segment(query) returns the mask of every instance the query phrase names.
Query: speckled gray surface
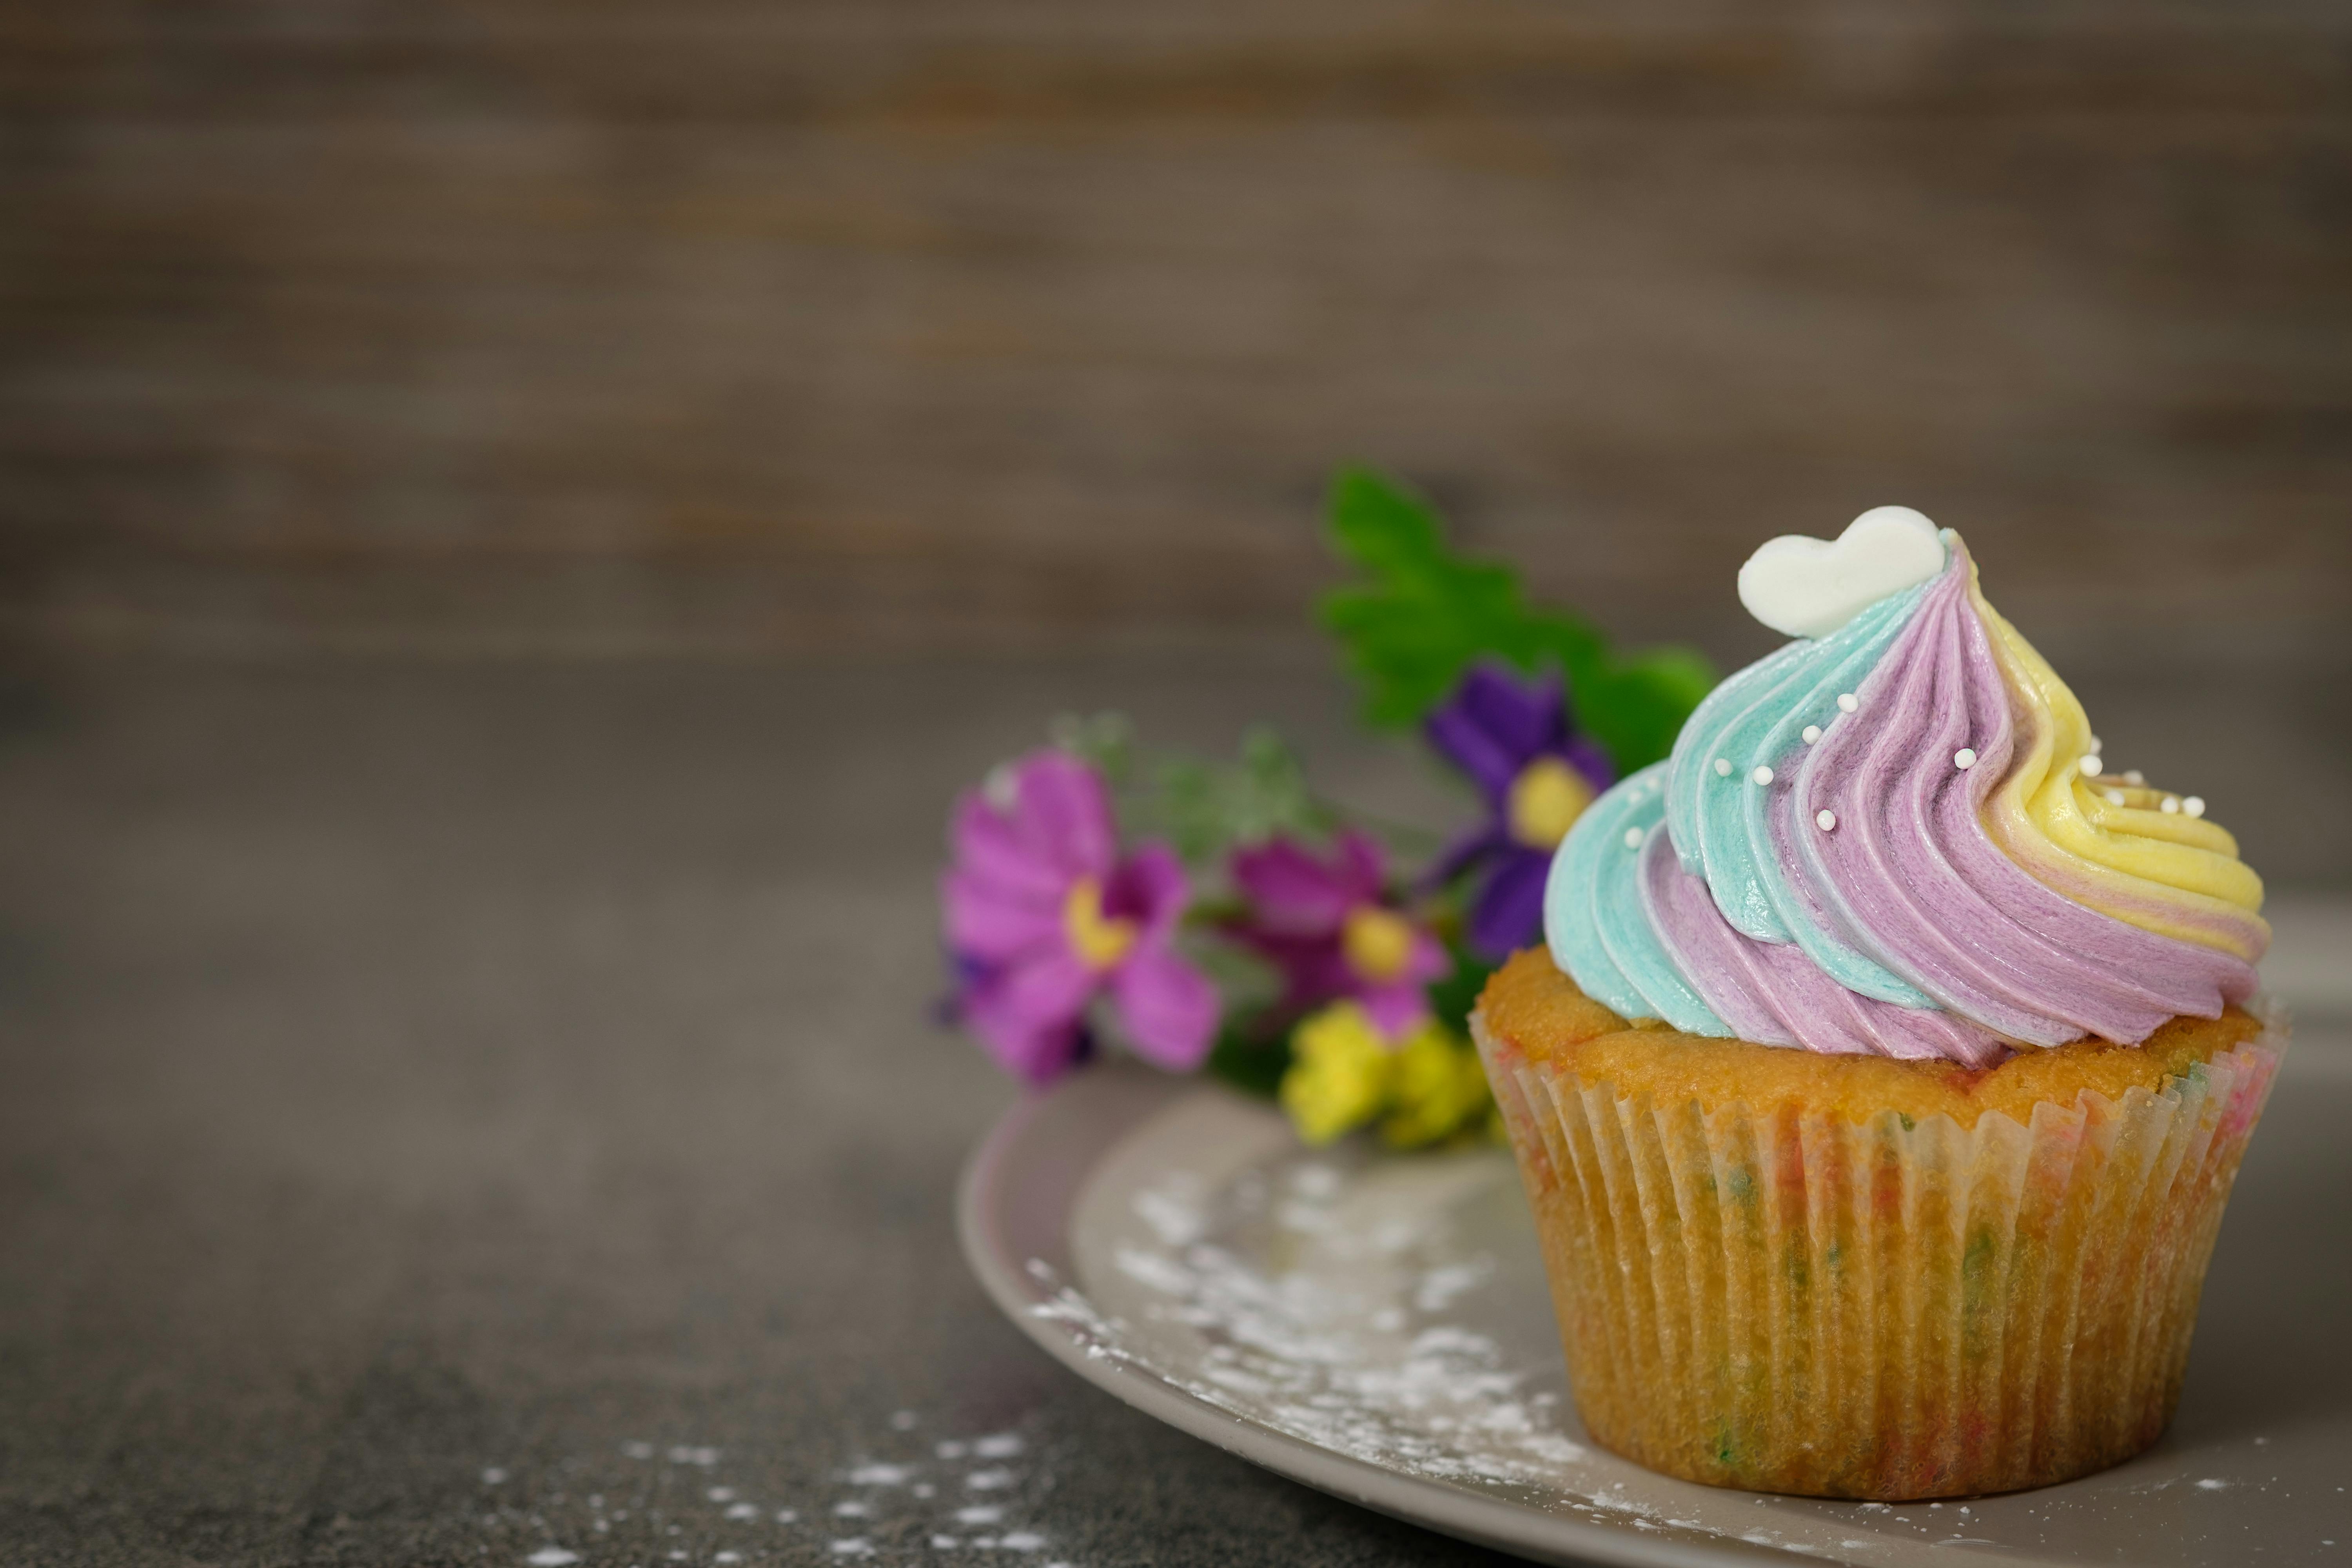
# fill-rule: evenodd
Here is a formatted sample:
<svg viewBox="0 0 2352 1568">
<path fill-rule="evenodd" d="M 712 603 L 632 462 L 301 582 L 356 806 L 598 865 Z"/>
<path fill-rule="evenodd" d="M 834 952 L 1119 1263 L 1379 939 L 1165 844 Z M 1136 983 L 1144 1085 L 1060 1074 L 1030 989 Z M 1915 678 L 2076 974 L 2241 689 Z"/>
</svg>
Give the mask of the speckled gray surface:
<svg viewBox="0 0 2352 1568">
<path fill-rule="evenodd" d="M 1129 1411 L 1054 1364 L 990 1308 L 956 1251 L 950 1215 L 958 1164 L 1013 1091 L 924 1016 L 939 977 L 929 893 L 948 794 L 1063 706 L 1130 694 L 1175 734 L 1223 743 L 1253 705 L 1336 731 L 1341 712 L 1321 683 L 1006 668 L 780 671 L 758 668 L 112 664 L 16 668 L 0 707 L 0 1561 L 11 1564 L 506 1564 L 556 1548 L 593 1564 L 837 1562 L 836 1540 L 936 1562 L 930 1535 L 1043 1537 L 1010 1562 L 1125 1564 L 1473 1563 L 1489 1555 L 1300 1489 Z M 936 1445 L 1011 1433 L 1022 1452 L 992 1467 L 940 1458 Z M 923 1466 L 898 1487 L 856 1487 L 845 1472 L 877 1460 Z M 969 1489 L 975 1468 L 1013 1472 L 1002 1489 Z"/>
<path fill-rule="evenodd" d="M 959 1162 L 1013 1092 L 982 1060 L 925 1021 L 938 971 L 929 897 L 948 795 L 1062 708 L 1126 701 L 1162 740 L 1224 746 L 1253 713 L 1278 719 L 1365 804 L 1410 814 L 1435 798 L 1416 766 L 1348 735 L 1341 696 L 1319 673 L 1244 666 L 782 669 L 748 665 L 174 664 L 129 660 L 12 666 L 0 693 L 0 1560 L 9 1564 L 507 1564 L 561 1551 L 594 1565 L 837 1562 L 835 1542 L 865 1541 L 881 1560 L 943 1560 L 929 1536 L 1042 1538 L 989 1561 L 1081 1565 L 1454 1563 L 1496 1558 L 1296 1487 L 1129 1411 L 1054 1364 L 990 1308 L 955 1251 L 950 1206 Z M 938 1448 L 992 1436 L 1020 1445 L 1000 1462 Z M 888 1487 L 848 1479 L 868 1462 L 919 1466 Z"/>
</svg>

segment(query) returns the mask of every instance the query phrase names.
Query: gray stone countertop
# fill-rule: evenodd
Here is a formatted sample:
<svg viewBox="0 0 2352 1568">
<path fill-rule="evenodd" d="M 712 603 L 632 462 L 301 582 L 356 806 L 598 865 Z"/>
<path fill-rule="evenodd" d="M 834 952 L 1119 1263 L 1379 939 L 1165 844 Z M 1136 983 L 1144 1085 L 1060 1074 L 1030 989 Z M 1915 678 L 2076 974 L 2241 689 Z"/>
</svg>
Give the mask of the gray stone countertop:
<svg viewBox="0 0 2352 1568">
<path fill-rule="evenodd" d="M 1000 1562 L 1113 1565 L 1465 1563 L 1501 1559 L 1292 1485 L 1136 1414 L 1053 1364 L 990 1308 L 956 1252 L 950 1204 L 960 1162 L 1015 1090 L 926 1015 L 940 983 L 931 893 L 950 795 L 1061 710 L 1127 703 L 1160 741 L 1225 747 L 1251 714 L 1279 720 L 1360 804 L 1412 814 L 1433 800 L 1413 763 L 1347 731 L 1343 697 L 1319 672 L 1234 668 L 329 662 L 113 661 L 17 665 L 0 692 L 0 1561 L 14 1564 L 718 1564 L 939 1560 L 932 1534 L 997 1535 Z"/>
<path fill-rule="evenodd" d="M 1344 707 L 1320 677 L 1000 667 L 802 669 L 727 666 L 113 662 L 16 667 L 0 695 L 0 1561 L 10 1564 L 423 1564 L 835 1563 L 860 1539 L 883 1561 L 935 1560 L 932 1533 L 1019 1539 L 995 1560 L 1044 1565 L 1370 1564 L 1500 1560 L 1286 1482 L 1134 1413 L 1053 1364 L 988 1304 L 958 1255 L 950 1209 L 960 1162 L 1015 1092 L 977 1053 L 928 1019 L 941 982 L 931 895 L 950 794 L 1066 708 L 1127 700 L 1157 715 L 1167 738 L 1226 744 L 1252 711 L 1286 717 L 1345 764 Z M 850 1480 L 868 1465 L 909 1466 L 891 1487 Z"/>
</svg>

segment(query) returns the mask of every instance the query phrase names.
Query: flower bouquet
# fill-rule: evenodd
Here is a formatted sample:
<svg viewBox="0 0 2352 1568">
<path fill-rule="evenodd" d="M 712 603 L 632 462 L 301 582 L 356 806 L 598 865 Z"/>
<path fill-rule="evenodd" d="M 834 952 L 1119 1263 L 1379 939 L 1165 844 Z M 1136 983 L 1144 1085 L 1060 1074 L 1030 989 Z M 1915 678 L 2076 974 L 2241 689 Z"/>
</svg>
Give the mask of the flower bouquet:
<svg viewBox="0 0 2352 1568">
<path fill-rule="evenodd" d="M 1003 765 L 956 804 L 940 900 L 953 988 L 941 1011 L 1015 1074 L 1042 1084 L 1114 1045 L 1171 1072 L 1203 1071 L 1280 1103 L 1304 1140 L 1319 1144 L 1368 1126 L 1398 1149 L 1494 1134 L 1496 1118 L 1465 1021 L 1492 967 L 1539 936 L 1551 854 L 1586 805 L 1620 775 L 1663 758 L 1714 675 L 1696 652 L 1666 647 L 1622 658 L 1580 616 L 1530 605 L 1509 567 L 1455 554 L 1426 502 L 1372 473 L 1347 469 L 1334 480 L 1328 509 L 1330 542 L 1363 576 L 1328 594 L 1318 615 L 1364 691 L 1363 721 L 1375 728 L 1416 731 L 1435 758 L 1475 793 L 1478 817 L 1423 865 L 1409 864 L 1412 832 L 1378 824 L 1313 790 L 1278 735 L 1253 731 L 1234 763 L 1143 756 L 1118 714 L 1059 721 L 1050 747 Z"/>
</svg>

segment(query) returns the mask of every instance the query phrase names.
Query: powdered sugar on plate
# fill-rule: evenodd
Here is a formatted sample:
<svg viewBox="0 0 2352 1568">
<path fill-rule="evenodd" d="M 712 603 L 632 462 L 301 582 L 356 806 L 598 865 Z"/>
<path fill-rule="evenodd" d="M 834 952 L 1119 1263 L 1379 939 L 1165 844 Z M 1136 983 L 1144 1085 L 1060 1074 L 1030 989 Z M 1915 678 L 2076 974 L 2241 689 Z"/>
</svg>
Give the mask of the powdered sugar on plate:
<svg viewBox="0 0 2352 1568">
<path fill-rule="evenodd" d="M 1219 1184 L 1179 1167 L 1129 1193 L 1127 1223 L 1109 1225 L 1100 1251 L 1081 1257 L 1089 1289 L 1066 1289 L 1039 1311 L 1079 1323 L 1105 1356 L 1131 1355 L 1139 1345 L 1130 1325 L 1150 1323 L 1153 1370 L 1169 1376 L 1166 1351 L 1180 1344 L 1191 1352 L 1181 1385 L 1210 1403 L 1338 1452 L 1433 1479 L 1513 1483 L 1552 1490 L 1591 1454 L 1559 1429 L 1560 1381 L 1506 1366 L 1496 1339 L 1462 1311 L 1496 1276 L 1496 1258 L 1456 1222 L 1462 1200 L 1494 1184 L 1495 1162 L 1485 1152 L 1396 1160 L 1348 1150 L 1282 1158 Z M 1562 1503 L 1619 1508 L 1615 1501 L 1570 1488 Z"/>
</svg>

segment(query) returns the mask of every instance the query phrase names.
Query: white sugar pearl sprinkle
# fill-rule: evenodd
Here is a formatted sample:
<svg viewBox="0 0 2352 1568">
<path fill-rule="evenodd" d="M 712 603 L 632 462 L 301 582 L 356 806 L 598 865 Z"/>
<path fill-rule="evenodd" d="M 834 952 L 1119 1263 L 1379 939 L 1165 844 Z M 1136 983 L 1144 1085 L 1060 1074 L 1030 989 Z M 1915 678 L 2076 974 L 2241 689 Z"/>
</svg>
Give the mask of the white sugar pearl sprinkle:
<svg viewBox="0 0 2352 1568">
<path fill-rule="evenodd" d="M 1629 827 L 1622 837 L 1627 849 L 1639 849 L 1643 842 L 1643 832 L 1638 827 Z"/>
<path fill-rule="evenodd" d="M 2139 769 L 2126 770 L 2123 777 L 2126 784 L 2136 786 L 2145 785 L 2145 775 Z"/>
<path fill-rule="evenodd" d="M 2103 759 L 2095 753 L 2083 756 L 2078 764 L 2078 769 L 2082 775 L 2087 777 L 2097 777 L 2103 771 Z"/>
<path fill-rule="evenodd" d="M 1838 696 L 1836 700 L 1837 705 L 1842 711 L 1848 713 L 1855 712 L 1859 706 L 1857 698 L 1852 693 L 1844 693 Z"/>
<path fill-rule="evenodd" d="M 2178 796 L 2166 795 L 2159 803 L 2159 810 L 2165 814 L 2177 814 L 2180 811 L 2181 804 Z"/>
<path fill-rule="evenodd" d="M 1837 824 L 1837 818 L 1832 811 L 1825 808 L 1817 813 L 1815 820 L 1819 828 L 1824 831 L 1832 831 Z"/>
<path fill-rule="evenodd" d="M 1808 725 L 1801 731 L 1801 740 L 1808 744 L 1818 742 L 1822 733 L 1822 729 L 1817 725 Z"/>
<path fill-rule="evenodd" d="M 1965 770 L 1971 768 L 1978 759 L 1976 752 L 1971 748 L 1962 747 L 1954 753 L 1953 762 L 1956 768 Z"/>
<path fill-rule="evenodd" d="M 1758 785 L 1768 785 L 1772 782 L 1774 775 L 1770 767 L 1759 765 L 1753 772 L 1751 775 L 1752 782 Z"/>
<path fill-rule="evenodd" d="M 2105 799 L 2110 805 L 2125 805 L 2126 797 L 2125 793 L 2119 789 L 2110 788 L 2103 792 Z"/>
<path fill-rule="evenodd" d="M 1713 766 L 1718 776 L 1729 776 L 1732 771 L 1732 764 L 1726 759 L 1719 757 L 1714 760 Z"/>
<path fill-rule="evenodd" d="M 2193 818 L 2201 817 L 2204 814 L 2207 805 L 2200 796 L 2190 795 L 2182 800 L 2180 808 L 2184 814 Z"/>
</svg>

